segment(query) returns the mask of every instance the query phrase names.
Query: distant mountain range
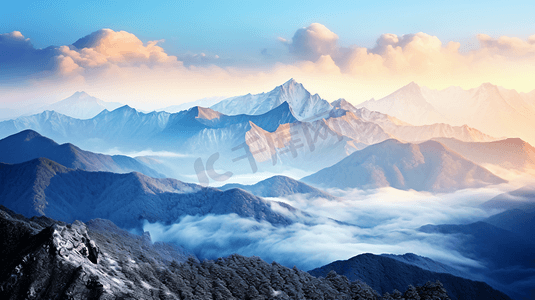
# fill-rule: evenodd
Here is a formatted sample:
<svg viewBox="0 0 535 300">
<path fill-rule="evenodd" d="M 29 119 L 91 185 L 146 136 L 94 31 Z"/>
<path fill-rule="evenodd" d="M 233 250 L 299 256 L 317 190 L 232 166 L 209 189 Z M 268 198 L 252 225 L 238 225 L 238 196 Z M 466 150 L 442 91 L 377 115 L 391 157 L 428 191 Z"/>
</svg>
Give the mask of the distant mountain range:
<svg viewBox="0 0 535 300">
<path fill-rule="evenodd" d="M 6 136 L 25 129 L 32 129 L 57 141 L 74 143 L 78 145 L 89 146 L 96 144 L 107 145 L 111 148 L 116 147 L 123 147 L 142 150 L 149 148 L 158 149 L 176 149 L 193 148 L 203 146 L 193 142 L 207 138 L 214 142 L 214 138 L 227 142 L 230 134 L 244 137 L 250 121 L 270 131 L 276 130 L 278 125 L 296 121 L 289 109 L 287 103 L 282 105 L 261 116 L 226 116 L 206 108 L 195 107 L 188 110 L 173 114 L 162 112 L 141 113 L 128 106 L 123 106 L 111 112 L 104 110 L 92 119 L 84 120 L 69 117 L 56 112 L 47 111 L 36 115 L 0 122 L 0 136 Z M 184 141 L 192 138 L 192 143 L 184 146 Z"/>
<path fill-rule="evenodd" d="M 419 142 L 439 137 L 444 138 L 455 138 L 462 141 L 471 142 L 487 142 L 496 140 L 496 138 L 490 136 L 478 130 L 465 125 L 461 126 L 453 126 L 444 123 L 440 123 L 436 120 L 428 125 L 424 125 L 416 126 L 409 124 L 389 115 L 374 111 L 369 110 L 365 107 L 357 108 L 342 98 L 332 103 L 334 107 L 349 111 L 353 113 L 359 118 L 367 122 L 371 122 L 377 124 L 387 133 L 397 139 L 412 142 Z"/>
<path fill-rule="evenodd" d="M 48 138 L 44 137 L 32 130 L 25 130 L 0 140 L 0 149 L 4 149 L 0 153 L 0 162 L 11 164 L 17 164 L 39 158 L 47 158 L 69 168 L 90 171 L 103 171 L 119 173 L 139 172 L 151 177 L 162 178 L 165 176 L 134 159 L 127 156 L 117 155 L 112 156 L 85 151 L 71 144 L 64 144 L 60 145 Z"/>
<path fill-rule="evenodd" d="M 253 185 L 231 184 L 226 184 L 218 189 L 225 191 L 234 188 L 240 188 L 260 197 L 282 197 L 297 194 L 301 194 L 308 197 L 315 198 L 319 197 L 327 199 L 335 199 L 335 197 L 325 192 L 293 179 L 285 176 L 274 176 L 261 181 Z"/>
<path fill-rule="evenodd" d="M 461 125 L 465 124 L 496 137 L 518 137 L 535 144 L 535 133 L 529 129 L 535 125 L 535 91 L 528 93 L 519 93 L 514 90 L 509 90 L 487 83 L 469 90 L 464 90 L 459 87 L 452 87 L 442 90 L 433 90 L 425 87 L 421 87 L 413 82 L 382 99 L 365 101 L 357 107 L 365 107 L 371 110 L 385 113 L 415 125 L 427 125 L 435 123 L 448 123 L 454 125 Z"/>
<path fill-rule="evenodd" d="M 160 109 L 155 110 L 158 111 L 163 111 L 171 113 L 176 113 L 181 111 L 190 109 L 191 108 L 196 106 L 203 107 L 210 107 L 216 104 L 225 99 L 227 98 L 225 97 L 210 97 L 208 98 L 204 98 L 194 101 L 181 104 L 168 106 Z"/>
<path fill-rule="evenodd" d="M 245 158 L 252 158 L 266 172 L 277 173 L 287 169 L 295 169 L 307 172 L 315 172 L 333 165 L 354 152 L 389 139 L 396 139 L 403 142 L 416 143 L 439 138 L 450 138 L 472 143 L 486 143 L 497 139 L 469 126 L 452 126 L 444 123 L 416 126 L 411 125 L 393 116 L 354 106 L 342 99 L 329 103 L 315 95 L 311 95 L 301 84 L 291 80 L 267 93 L 227 99 L 209 108 L 195 107 L 175 113 L 161 112 L 142 113 L 128 106 L 123 106 L 112 111 L 104 110 L 93 118 L 84 120 L 70 117 L 53 111 L 46 111 L 40 114 L 0 122 L 0 137 L 5 137 L 26 129 L 32 129 L 60 143 L 72 143 L 85 149 L 96 152 L 133 153 L 146 150 L 154 154 L 160 151 L 175 154 L 172 158 L 156 154 L 138 158 L 150 167 L 178 178 L 192 180 L 199 174 L 193 166 L 198 157 L 203 164 L 218 154 L 217 164 L 221 170 L 228 170 L 233 174 L 244 174 L 259 169 L 254 166 L 249 167 Z M 422 89 L 413 83 L 408 89 L 396 94 L 399 99 L 417 91 L 423 95 Z M 492 162 L 504 166 L 517 159 L 503 156 Z M 465 152 L 467 158 L 475 160 L 475 156 Z M 486 144 L 481 147 L 497 148 L 492 144 Z M 526 147 L 525 154 L 531 158 L 530 150 Z M 245 115 L 234 109 L 245 109 Z"/>
<path fill-rule="evenodd" d="M 507 182 L 485 169 L 470 161 L 436 141 L 428 141 L 420 144 L 402 143 L 396 140 L 388 140 L 384 142 L 369 146 L 362 150 L 355 152 L 331 167 L 326 168 L 302 179 L 306 183 L 322 187 L 332 187 L 344 189 L 351 188 L 367 188 L 392 187 L 405 190 L 412 189 L 419 191 L 443 192 L 466 188 L 482 187 L 491 184 L 497 184 Z"/>
<path fill-rule="evenodd" d="M 143 221 L 169 223 L 177 221 L 180 217 L 186 215 L 227 214 L 234 213 L 242 217 L 248 217 L 278 225 L 285 225 L 293 223 L 292 219 L 271 209 L 270 202 L 239 189 L 224 191 L 208 188 L 171 179 L 157 179 L 148 177 L 139 173 L 118 174 L 105 172 L 92 172 L 70 169 L 48 159 L 40 158 L 19 164 L 0 164 L 0 204 L 27 216 L 46 216 L 67 222 L 78 220 L 86 221 L 95 218 L 107 218 L 123 228 L 140 228 Z M 277 203 L 291 213 L 296 209 L 284 203 Z"/>
<path fill-rule="evenodd" d="M 327 277 L 329 273 L 333 271 L 337 274 L 344 275 L 351 281 L 358 280 L 365 282 L 380 293 L 396 290 L 403 290 L 406 285 L 420 285 L 429 281 L 433 282 L 439 280 L 448 292 L 448 296 L 454 300 L 465 300 L 510 299 L 507 295 L 494 289 L 486 283 L 474 281 L 465 278 L 457 277 L 447 273 L 439 273 L 426 270 L 416 266 L 402 262 L 396 259 L 384 256 L 369 254 L 362 254 L 343 261 L 337 261 L 308 272 L 314 276 L 323 277 Z"/>
<path fill-rule="evenodd" d="M 79 91 L 66 98 L 57 102 L 43 106 L 36 104 L 30 104 L 25 107 L 10 108 L 4 108 L 0 109 L 0 120 L 7 120 L 16 118 L 22 116 L 27 116 L 42 113 L 46 111 L 54 111 L 73 118 L 84 119 L 90 119 L 106 109 L 111 111 L 124 105 L 117 102 L 106 102 L 90 95 L 83 91 Z"/>
<path fill-rule="evenodd" d="M 104 110 L 114 110 L 124 105 L 117 102 L 106 102 L 89 95 L 86 92 L 82 91 L 81 92 L 77 92 L 65 99 L 42 108 L 41 111 L 47 111 L 45 110 L 54 111 L 74 118 L 83 119 L 89 119 L 94 117 Z"/>
<path fill-rule="evenodd" d="M 399 89 L 387 96 L 378 100 L 372 99 L 364 102 L 358 105 L 359 108 L 364 107 L 370 110 L 379 112 L 393 116 L 407 122 L 417 125 L 426 125 L 436 123 L 443 123 L 448 119 L 430 104 L 422 93 L 420 86 L 413 82 L 411 83 Z"/>
</svg>

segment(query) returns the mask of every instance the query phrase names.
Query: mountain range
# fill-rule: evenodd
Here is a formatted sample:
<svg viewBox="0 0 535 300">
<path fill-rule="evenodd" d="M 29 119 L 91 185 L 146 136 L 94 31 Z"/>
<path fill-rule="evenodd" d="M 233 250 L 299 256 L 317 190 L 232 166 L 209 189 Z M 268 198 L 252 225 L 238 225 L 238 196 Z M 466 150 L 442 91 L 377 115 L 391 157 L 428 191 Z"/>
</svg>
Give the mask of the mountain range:
<svg viewBox="0 0 535 300">
<path fill-rule="evenodd" d="M 323 278 L 318 278 L 296 268 L 287 268 L 275 262 L 269 263 L 257 257 L 245 257 L 238 255 L 200 262 L 174 245 L 163 243 L 152 243 L 148 232 L 141 237 L 118 228 L 109 220 L 95 219 L 84 223 L 76 221 L 70 224 L 44 217 L 28 219 L 0 206 L 0 298 L 12 300 L 24 298 L 45 299 L 60 298 L 71 299 L 245 299 L 351 299 L 376 300 L 381 296 L 365 283 L 358 281 L 349 281 L 347 277 L 332 272 Z M 440 282 L 428 283 L 423 285 L 403 287 L 406 300 L 423 299 L 449 299 Z M 504 299 L 499 292 L 489 295 L 495 299 Z"/>
<path fill-rule="evenodd" d="M 535 143 L 535 135 L 530 129 L 535 123 L 535 91 L 528 93 L 519 93 L 514 90 L 510 90 L 487 83 L 473 89 L 465 90 L 459 87 L 452 87 L 442 90 L 433 90 L 425 87 L 421 87 L 413 82 L 381 99 L 365 101 L 357 107 L 365 107 L 371 110 L 381 112 L 416 125 L 427 125 L 439 122 L 455 125 L 467 125 L 499 138 L 507 137 L 516 138 L 521 138 L 531 143 Z"/>
<path fill-rule="evenodd" d="M 443 248 L 480 266 L 462 270 L 416 255 L 359 255 L 347 261 L 335 262 L 310 272 L 322 277 L 317 279 L 302 271 L 235 255 L 215 261 L 199 262 L 188 250 L 162 243 L 152 243 L 149 234 L 137 236 L 122 230 L 140 231 L 147 222 L 168 226 L 182 222 L 186 216 L 213 218 L 230 215 L 259 223 L 253 230 L 269 227 L 275 233 L 317 226 L 317 230 L 335 230 L 339 227 L 325 226 L 310 215 L 287 204 L 263 198 L 291 197 L 322 198 L 312 205 L 345 205 L 344 198 L 338 198 L 318 188 L 359 189 L 390 188 L 440 193 L 499 184 L 507 182 L 484 168 L 488 164 L 520 172 L 533 170 L 535 166 L 535 149 L 528 143 L 531 120 L 535 117 L 535 94 L 523 94 L 486 84 L 468 91 L 457 88 L 435 91 L 412 83 L 389 96 L 355 106 L 342 98 L 330 103 L 309 91 L 292 79 L 269 92 L 229 98 L 207 108 L 195 106 L 179 111 L 141 112 L 128 106 L 115 108 L 81 91 L 55 105 L 53 110 L 0 122 L 0 238 L 0 298 L 21 296 L 80 295 L 85 298 L 115 295 L 119 298 L 202 298 L 204 294 L 217 299 L 303 298 L 324 299 L 356 297 L 378 299 L 378 293 L 388 293 L 381 299 L 419 299 L 433 291 L 442 299 L 465 299 L 510 299 L 486 284 L 468 279 L 481 279 L 519 299 L 528 295 L 534 276 L 531 256 L 535 251 L 532 233 L 535 208 L 533 185 L 499 195 L 475 208 L 477 215 L 499 213 L 475 223 L 426 225 L 416 229 L 418 236 L 443 241 Z M 246 176 L 261 170 L 253 178 L 267 178 L 252 185 L 228 184 L 218 189 L 205 186 L 214 181 L 222 182 L 235 175 Z M 301 174 L 311 174 L 299 180 L 271 174 L 295 169 Z M 332 223 L 363 232 L 369 229 L 330 219 Z M 254 245 L 256 236 L 239 239 L 243 247 Z M 95 152 L 129 153 L 135 157 L 100 154 Z M 198 179 L 199 185 L 166 177 L 162 173 L 191 182 Z M 336 196 L 344 191 L 327 190 Z M 517 134 L 523 138 L 500 138 Z M 514 121 L 524 125 L 506 125 Z"/>
<path fill-rule="evenodd" d="M 234 174 L 242 174 L 256 170 L 255 165 L 250 167 L 246 160 L 234 161 L 245 151 L 246 156 L 252 157 L 266 171 L 277 173 L 288 168 L 314 172 L 334 164 L 356 151 L 391 138 L 409 142 L 419 142 L 434 138 L 448 137 L 468 142 L 488 142 L 496 139 L 475 129 L 465 126 L 456 127 L 445 124 L 437 124 L 422 126 L 413 126 L 391 116 L 355 107 L 342 98 L 330 104 L 316 95 L 311 96 L 301 84 L 291 80 L 271 91 L 271 92 L 253 96 L 255 109 L 245 111 L 251 114 L 240 114 L 236 111 L 221 109 L 221 107 L 247 107 L 238 103 L 245 100 L 239 97 L 225 100 L 212 107 L 234 115 L 228 115 L 209 108 L 195 107 L 175 113 L 161 112 L 142 113 L 128 106 L 123 106 L 112 111 L 104 110 L 91 119 L 77 119 L 52 111 L 46 111 L 40 114 L 0 122 L 0 137 L 5 137 L 26 129 L 32 129 L 60 143 L 72 143 L 85 149 L 96 152 L 130 153 L 148 150 L 154 152 L 163 151 L 174 154 L 172 157 L 155 155 L 138 159 L 152 168 L 174 177 L 192 180 L 197 174 L 193 167 L 197 157 L 206 163 L 217 152 L 219 168 L 230 170 Z M 321 111 L 320 115 L 309 116 Z M 184 169 L 184 165 L 192 167 Z"/>
<path fill-rule="evenodd" d="M 60 145 L 48 138 L 42 136 L 38 133 L 32 130 L 25 130 L 0 140 L 0 149 L 4 149 L 0 154 L 0 162 L 11 164 L 17 164 L 39 158 L 47 158 L 69 168 L 90 171 L 103 171 L 119 173 L 139 172 L 151 177 L 162 178 L 165 176 L 134 159 L 127 156 L 119 155 L 112 156 L 85 151 L 69 143 Z"/>
<path fill-rule="evenodd" d="M 120 174 L 104 172 L 92 172 L 70 169 L 46 158 L 41 158 L 18 164 L 8 164 L 0 163 L 0 204 L 27 216 L 46 216 L 66 222 L 77 220 L 86 221 L 95 218 L 107 218 L 122 228 L 140 228 L 143 224 L 143 220 L 168 224 L 179 220 L 183 215 L 229 214 L 234 213 L 242 217 L 248 217 L 278 225 L 286 225 L 294 222 L 286 215 L 271 210 L 271 202 L 255 196 L 239 189 L 233 189 L 222 191 L 212 188 L 206 188 L 172 179 L 156 179 L 137 173 Z M 291 214 L 296 211 L 293 207 L 283 203 L 277 203 Z"/>
<path fill-rule="evenodd" d="M 22 116 L 28 116 L 42 113 L 46 111 L 54 111 L 73 118 L 84 119 L 89 119 L 95 116 L 105 109 L 109 110 L 113 110 L 124 105 L 117 102 L 106 102 L 90 95 L 83 91 L 79 91 L 66 98 L 57 102 L 43 106 L 38 104 L 29 104 L 24 107 L 10 108 L 0 108 L 0 121 L 12 119 Z"/>
<path fill-rule="evenodd" d="M 468 279 L 457 277 L 447 273 L 439 273 L 426 270 L 400 261 L 389 257 L 367 253 L 359 255 L 343 261 L 337 261 L 316 269 L 308 271 L 314 276 L 326 277 L 332 271 L 345 276 L 351 281 L 358 280 L 365 282 L 380 293 L 396 290 L 402 290 L 407 285 L 419 285 L 431 281 L 439 280 L 448 292 L 448 296 L 452 299 L 468 299 L 473 300 L 482 299 L 510 299 L 508 296 L 494 289 L 486 283 L 474 281 Z"/>
<path fill-rule="evenodd" d="M 332 187 L 344 189 L 351 188 L 369 188 L 392 187 L 405 190 L 412 189 L 419 191 L 445 192 L 459 189 L 479 187 L 507 182 L 489 171 L 468 160 L 436 141 L 429 141 L 418 144 L 402 143 L 396 140 L 388 140 L 355 152 L 334 165 L 303 178 L 302 181 L 321 187 Z"/>
<path fill-rule="evenodd" d="M 79 91 L 67 98 L 44 107 L 39 110 L 44 111 L 46 110 L 53 111 L 75 118 L 82 119 L 89 119 L 94 117 L 104 110 L 114 110 L 124 105 L 117 102 L 106 102 L 92 96 L 83 91 Z"/>
<path fill-rule="evenodd" d="M 274 176 L 259 182 L 253 185 L 233 184 L 227 184 L 218 188 L 223 191 L 235 188 L 240 188 L 260 197 L 282 197 L 297 194 L 302 194 L 308 197 L 315 198 L 335 199 L 335 197 L 325 192 L 301 182 L 288 177 L 278 175 L 280 176 Z"/>
</svg>

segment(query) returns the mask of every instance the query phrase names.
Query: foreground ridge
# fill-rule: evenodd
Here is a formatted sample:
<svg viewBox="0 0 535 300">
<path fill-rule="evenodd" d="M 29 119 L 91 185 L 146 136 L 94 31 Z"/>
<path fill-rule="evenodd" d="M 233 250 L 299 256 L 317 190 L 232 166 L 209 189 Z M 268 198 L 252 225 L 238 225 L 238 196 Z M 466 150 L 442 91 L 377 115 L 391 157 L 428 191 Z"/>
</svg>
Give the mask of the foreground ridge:
<svg viewBox="0 0 535 300">
<path fill-rule="evenodd" d="M 49 299 L 53 298 L 64 299 L 371 299 L 398 299 L 402 296 L 406 299 L 449 299 L 440 282 L 426 284 L 420 287 L 410 287 L 403 295 L 398 291 L 380 296 L 365 283 L 358 281 L 351 282 L 344 276 L 331 272 L 324 278 L 316 278 L 301 270 L 287 268 L 275 262 L 270 264 L 256 257 L 246 257 L 235 255 L 213 261 L 208 260 L 201 262 L 192 257 L 186 259 L 184 254 L 170 245 L 160 243 L 152 244 L 147 233 L 142 237 L 135 236 L 117 228 L 109 221 L 98 219 L 85 224 L 78 221 L 68 224 L 43 217 L 28 219 L 0 206 L 0 240 L 3 244 L 0 251 L 0 298 L 5 299 Z"/>
</svg>

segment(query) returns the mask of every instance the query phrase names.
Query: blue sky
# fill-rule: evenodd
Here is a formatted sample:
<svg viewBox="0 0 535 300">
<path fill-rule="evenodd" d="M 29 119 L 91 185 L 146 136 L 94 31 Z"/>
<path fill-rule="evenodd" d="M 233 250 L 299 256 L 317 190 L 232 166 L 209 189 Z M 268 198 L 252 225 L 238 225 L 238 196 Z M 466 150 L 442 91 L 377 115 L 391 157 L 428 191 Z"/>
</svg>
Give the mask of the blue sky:
<svg viewBox="0 0 535 300">
<path fill-rule="evenodd" d="M 88 34 L 102 28 L 132 32 L 142 40 L 166 39 L 165 48 L 172 54 L 187 52 L 207 52 L 232 56 L 233 52 L 252 55 L 254 49 L 259 51 L 265 47 L 275 46 L 277 36 L 291 38 L 296 29 L 315 22 L 323 24 L 338 34 L 342 45 L 356 44 L 370 48 L 381 33 L 404 34 L 422 32 L 437 36 L 444 41 L 467 41 L 474 38 L 475 34 L 485 33 L 491 36 L 512 35 L 525 38 L 535 32 L 535 1 L 529 1 L 408 1 L 338 1 L 331 3 L 324 1 L 272 1 L 12 1 L 4 3 L 0 18 L 0 31 L 4 33 L 16 30 L 31 38 L 34 45 L 39 48 L 55 45 L 67 45 Z"/>
<path fill-rule="evenodd" d="M 206 97 L 235 95 L 267 91 L 291 78 L 303 83 L 307 89 L 331 100 L 343 97 L 354 103 L 383 96 L 412 81 L 433 88 L 441 89 L 453 85 L 470 88 L 489 82 L 526 92 L 535 88 L 526 74 L 533 74 L 535 62 L 535 1 L 525 1 L 338 1 L 334 3 L 314 0 L 304 1 L 271 1 L 13 1 L 4 3 L 0 12 L 0 91 L 0 107 L 35 100 L 38 95 L 42 101 L 56 101 L 81 89 L 107 100 L 146 104 L 148 97 L 161 99 L 160 106 L 182 103 Z M 89 52 L 73 48 L 74 41 L 91 34 L 96 34 L 102 39 L 86 45 Z M 124 52 L 107 53 L 111 48 L 118 49 L 124 46 Z M 120 43 L 107 47 L 105 43 L 118 39 Z M 112 32 L 103 33 L 102 28 L 110 28 Z"/>
</svg>

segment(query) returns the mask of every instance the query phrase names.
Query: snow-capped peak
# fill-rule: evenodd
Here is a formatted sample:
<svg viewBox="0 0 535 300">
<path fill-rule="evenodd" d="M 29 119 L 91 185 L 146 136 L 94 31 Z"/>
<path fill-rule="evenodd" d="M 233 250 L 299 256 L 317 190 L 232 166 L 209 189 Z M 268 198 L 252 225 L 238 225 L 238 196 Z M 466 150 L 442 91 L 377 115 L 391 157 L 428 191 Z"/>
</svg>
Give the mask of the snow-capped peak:
<svg viewBox="0 0 535 300">
<path fill-rule="evenodd" d="M 331 105 L 317 94 L 313 95 L 306 90 L 302 84 L 297 82 L 293 78 L 269 92 L 253 95 L 249 94 L 224 100 L 211 107 L 212 109 L 228 115 L 236 115 L 240 114 L 257 115 L 263 114 L 269 111 L 285 102 L 287 102 L 299 120 L 305 120 L 317 118 L 321 114 L 326 114 L 332 109 Z"/>
<path fill-rule="evenodd" d="M 43 108 L 45 110 L 52 110 L 71 117 L 83 119 L 88 119 L 97 115 L 105 109 L 112 110 L 121 106 L 121 103 L 110 102 L 106 102 L 90 95 L 84 91 L 78 91 L 66 98 Z"/>
</svg>

